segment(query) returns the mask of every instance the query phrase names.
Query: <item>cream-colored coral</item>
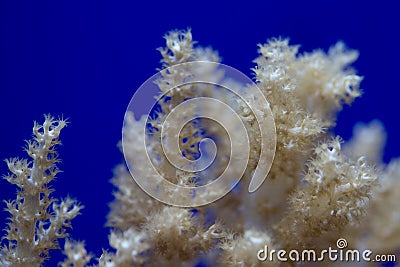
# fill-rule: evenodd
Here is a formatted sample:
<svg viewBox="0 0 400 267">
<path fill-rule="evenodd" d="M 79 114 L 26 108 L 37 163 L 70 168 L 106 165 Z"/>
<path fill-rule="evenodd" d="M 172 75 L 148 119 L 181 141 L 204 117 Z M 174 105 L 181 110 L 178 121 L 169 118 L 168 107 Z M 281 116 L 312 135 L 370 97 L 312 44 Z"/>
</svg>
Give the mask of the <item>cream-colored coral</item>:
<svg viewBox="0 0 400 267">
<path fill-rule="evenodd" d="M 230 155 L 228 136 L 221 128 L 208 121 L 199 119 L 183 127 L 178 137 L 184 156 L 193 161 L 199 153 L 199 143 L 206 135 L 216 137 L 221 144 L 214 168 L 203 173 L 192 173 L 176 169 L 165 157 L 160 142 L 163 123 L 173 108 L 186 100 L 200 96 L 213 97 L 231 105 L 243 122 L 249 137 L 250 151 L 249 163 L 240 183 L 226 196 L 212 204 L 194 209 L 167 206 L 144 193 L 133 180 L 126 165 L 121 164 L 116 167 L 111 181 L 116 188 L 107 223 L 111 228 L 109 239 L 111 249 L 98 257 L 98 267 L 150 266 L 193 266 L 200 260 L 212 265 L 229 266 L 280 266 L 278 261 L 260 261 L 256 254 L 267 245 L 271 249 L 306 248 L 327 249 L 339 236 L 349 239 L 351 247 L 364 247 L 389 253 L 399 248 L 400 232 L 398 225 L 399 181 L 400 165 L 398 159 L 385 166 L 382 160 L 382 153 L 386 137 L 382 126 L 378 122 L 356 127 L 353 139 L 346 144 L 338 137 L 332 136 L 332 129 L 335 125 L 337 113 L 361 94 L 359 86 L 362 79 L 350 66 L 359 54 L 355 51 L 346 49 L 343 43 L 338 43 L 326 53 L 320 50 L 299 55 L 297 45 L 290 45 L 288 39 L 273 39 L 260 46 L 253 70 L 257 86 L 268 101 L 276 124 L 276 153 L 268 178 L 256 193 L 248 194 L 247 185 L 260 156 L 260 132 L 255 119 L 255 115 L 241 99 L 216 89 L 214 84 L 176 86 L 188 80 L 195 70 L 199 76 L 231 88 L 239 86 L 236 82 L 224 79 L 224 73 L 213 67 L 195 69 L 198 65 L 180 65 L 194 60 L 220 62 L 219 54 L 211 49 L 196 46 L 190 30 L 169 32 L 165 35 L 166 47 L 160 48 L 162 68 L 155 83 L 165 95 L 158 102 L 157 108 L 147 121 L 147 114 L 138 119 L 128 111 L 124 123 L 124 154 L 128 166 L 136 166 L 140 175 L 148 178 L 152 175 L 144 163 L 148 160 L 147 152 L 161 175 L 177 185 L 193 187 L 209 182 L 225 168 Z M 64 229 L 82 208 L 69 198 L 59 203 L 50 198 L 47 185 L 59 171 L 55 165 L 58 161 L 54 147 L 59 143 L 58 136 L 65 123 L 47 117 L 42 127 L 34 124 L 34 141 L 28 144 L 27 150 L 33 161 L 12 159 L 7 162 L 11 173 L 6 179 L 21 187 L 16 200 L 7 204 L 11 216 L 6 238 L 7 242 L 0 253 L 2 266 L 36 266 L 42 264 L 50 249 L 57 248 L 57 240 L 67 235 Z M 64 248 L 66 258 L 61 266 L 86 266 L 93 257 L 80 242 L 66 241 Z M 219 115 L 218 107 L 208 106 L 209 110 Z M 194 193 L 193 198 L 205 197 Z M 145 137 L 147 146 L 142 146 Z"/>
<path fill-rule="evenodd" d="M 84 242 L 80 242 L 67 240 L 65 241 L 64 250 L 65 255 L 66 254 L 67 258 L 61 264 L 60 262 L 61 267 L 82 267 L 87 266 L 87 264 L 91 261 L 92 257 L 92 255 L 87 252 L 84 245 Z"/>
<path fill-rule="evenodd" d="M 220 223 L 215 223 L 207 226 L 201 214 L 193 214 L 192 210 L 173 207 L 164 207 L 159 211 L 148 217 L 147 221 L 144 225 L 145 230 L 153 247 L 154 265 L 158 266 L 164 262 L 171 266 L 195 264 L 194 260 L 200 255 L 210 251 L 215 245 L 218 240 L 223 237 L 224 233 Z"/>
<path fill-rule="evenodd" d="M 355 158 L 362 156 L 365 156 L 368 161 L 374 164 L 382 165 L 383 150 L 385 146 L 386 140 L 386 133 L 381 122 L 376 120 L 375 120 L 367 124 L 360 123 L 356 124 L 353 131 L 353 135 L 352 139 L 347 142 L 344 147 L 344 151 L 346 154 Z"/>
<path fill-rule="evenodd" d="M 66 228 L 71 227 L 71 220 L 77 216 L 82 208 L 76 201 L 68 197 L 60 201 L 51 197 L 50 183 L 60 171 L 56 165 L 59 161 L 56 147 L 60 144 L 59 137 L 61 131 L 67 124 L 65 120 L 56 120 L 50 116 L 46 116 L 42 126 L 35 122 L 33 129 L 34 136 L 32 141 L 28 141 L 26 151 L 32 160 L 14 158 L 6 161 L 11 174 L 4 177 L 7 181 L 18 186 L 17 196 L 16 200 L 7 202 L 7 210 L 10 214 L 7 230 L 5 238 L 6 242 L 2 248 L 4 257 L 0 258 L 1 266 L 39 266 L 48 258 L 50 250 L 59 248 L 58 240 L 67 236 Z"/>
<path fill-rule="evenodd" d="M 221 244 L 222 252 L 220 261 L 222 266 L 279 266 L 279 262 L 269 261 L 262 261 L 257 258 L 258 251 L 264 249 L 266 245 L 270 251 L 276 249 L 275 245 L 272 239 L 269 234 L 264 231 L 260 231 L 253 229 L 246 229 L 242 235 L 238 237 L 234 236 L 235 235 L 228 236 L 226 240 Z M 263 253 L 267 253 L 265 250 Z"/>
<path fill-rule="evenodd" d="M 150 213 L 152 211 L 160 206 L 160 203 L 146 194 L 137 186 L 132 186 L 133 180 L 130 174 L 124 165 L 121 164 L 116 167 L 114 171 L 114 178 L 110 181 L 119 189 L 114 194 L 115 199 L 110 205 L 110 212 L 107 217 L 108 217 L 107 225 L 121 231 L 127 230 L 133 226 L 139 227 L 141 225 L 145 222 L 146 218 Z"/>
<path fill-rule="evenodd" d="M 145 232 L 139 232 L 133 228 L 129 228 L 129 229 L 121 233 L 112 232 L 109 238 L 110 243 L 111 247 L 115 249 L 117 253 L 108 255 L 110 261 L 116 266 L 126 267 L 134 265 L 139 265 L 145 263 L 148 259 L 144 253 L 149 250 L 150 246 Z"/>
<path fill-rule="evenodd" d="M 125 198 L 122 211 L 114 208 L 109 218 L 113 219 L 116 209 L 120 215 L 123 211 L 143 219 L 143 214 L 138 213 L 151 207 L 156 210 L 145 223 L 144 232 L 151 247 L 160 254 L 152 262 L 176 264 L 187 264 L 199 256 L 198 252 L 215 251 L 217 244 L 222 241 L 222 254 L 212 258 L 224 265 L 257 265 L 256 252 L 263 247 L 253 240 L 262 240 L 277 248 L 291 247 L 320 246 L 332 240 L 332 233 L 341 233 L 349 225 L 355 225 L 365 215 L 377 173 L 358 153 L 355 158 L 342 153 L 339 138 L 331 138 L 327 132 L 335 123 L 336 113 L 341 110 L 343 103 L 350 104 L 354 98 L 360 95 L 358 87 L 361 80 L 348 65 L 358 57 L 356 52 L 346 50 L 340 42 L 326 54 L 320 51 L 299 55 L 297 46 L 290 46 L 287 40 L 274 39 L 261 46 L 254 70 L 257 84 L 269 102 L 275 119 L 277 138 L 275 159 L 266 184 L 252 195 L 248 194 L 243 185 L 239 185 L 235 191 L 205 209 L 198 209 L 200 214 L 212 213 L 227 224 L 229 230 L 219 230 L 214 242 L 205 239 L 196 245 L 192 244 L 193 236 L 206 230 L 184 209 L 155 207 L 153 201 L 136 211 L 138 201 L 144 196 L 131 197 L 128 183 L 116 183 Z M 210 50 L 195 47 L 190 31 L 174 32 L 166 34 L 167 48 L 161 48 L 163 67 L 202 59 L 219 61 L 218 55 Z M 199 95 L 192 85 L 174 88 L 191 76 L 192 69 L 178 67 L 172 71 L 161 71 L 161 78 L 156 81 L 162 92 L 175 88 L 167 94 L 173 99 L 166 104 L 162 103 L 156 119 L 150 121 L 153 128 L 160 130 L 163 121 L 173 107 L 186 99 Z M 252 151 L 249 167 L 243 180 L 250 174 L 259 152 L 259 137 L 252 112 L 248 112 L 244 103 L 223 95 L 218 95 L 218 91 L 210 86 L 201 92 L 239 106 L 236 110 L 246 124 Z M 140 165 L 141 160 L 145 160 L 143 151 L 138 151 L 137 143 L 144 140 L 132 138 L 142 136 L 138 126 L 144 123 L 143 117 L 138 122 L 128 113 L 125 126 L 128 133 L 129 147 L 128 160 Z M 161 156 L 157 166 L 162 173 L 172 181 L 185 184 L 194 177 L 174 170 Z M 193 134 L 200 129 L 198 124 L 183 128 L 180 139 L 183 149 L 198 144 L 203 136 Z M 222 79 L 222 75 L 214 70 L 204 70 L 204 75 L 211 76 L 217 82 L 231 86 L 238 86 Z M 155 141 L 160 137 L 156 133 L 149 149 L 153 157 L 160 158 L 162 151 Z M 259 230 L 266 226 L 275 227 L 269 234 Z M 213 127 L 203 122 L 201 126 L 209 130 Z M 237 232 L 238 238 L 232 238 L 231 230 Z M 182 144 L 183 137 L 188 139 L 187 145 Z M 276 240 L 272 245 L 271 236 Z M 179 242 L 181 236 L 185 242 Z M 213 134 L 219 134 L 217 129 Z"/>
<path fill-rule="evenodd" d="M 367 221 L 368 227 L 367 229 L 368 233 L 368 238 L 367 243 L 369 248 L 377 253 L 392 253 L 398 250 L 400 246 L 400 205 L 399 207 L 400 199 L 400 159 L 398 158 L 392 160 L 386 167 L 384 172 L 380 180 L 381 187 L 378 188 L 374 196 L 371 207 L 369 211 L 372 216 L 369 217 Z"/>
<path fill-rule="evenodd" d="M 263 92 L 270 103 L 276 126 L 277 139 L 276 152 L 273 164 L 268 177 L 269 183 L 253 196 L 254 200 L 249 201 L 251 202 L 256 201 L 253 217 L 262 214 L 264 219 L 274 221 L 279 219 L 284 213 L 286 209 L 286 201 L 289 195 L 300 182 L 304 164 L 311 154 L 311 150 L 315 141 L 323 135 L 325 126 L 321 119 L 309 113 L 300 105 L 296 92 L 299 89 L 297 85 L 297 78 L 294 73 L 295 67 L 291 66 L 298 60 L 296 56 L 298 47 L 296 46 L 289 46 L 287 40 L 274 39 L 263 45 L 260 45 L 259 53 L 262 54 L 255 61 L 257 65 L 253 70 L 256 76 L 257 84 Z"/>
<path fill-rule="evenodd" d="M 308 170 L 304 180 L 304 184 L 299 186 L 290 198 L 288 213 L 276 227 L 277 231 L 283 240 L 284 247 L 299 247 L 306 248 L 322 246 L 327 246 L 323 239 L 326 235 L 339 234 L 349 225 L 358 223 L 367 210 L 369 201 L 377 178 L 377 174 L 373 167 L 369 166 L 363 157 L 353 160 L 348 158 L 341 153 L 341 148 L 340 139 L 336 138 L 315 148 L 315 155 L 312 160 L 308 163 Z"/>
</svg>

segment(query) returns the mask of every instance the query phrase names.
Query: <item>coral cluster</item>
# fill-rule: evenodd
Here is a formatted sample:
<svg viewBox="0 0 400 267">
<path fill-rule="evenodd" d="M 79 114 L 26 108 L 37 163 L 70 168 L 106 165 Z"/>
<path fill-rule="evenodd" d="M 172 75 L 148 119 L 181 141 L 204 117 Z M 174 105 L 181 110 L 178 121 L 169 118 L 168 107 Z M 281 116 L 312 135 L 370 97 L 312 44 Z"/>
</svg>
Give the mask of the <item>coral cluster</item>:
<svg viewBox="0 0 400 267">
<path fill-rule="evenodd" d="M 202 95 L 219 98 L 236 105 L 235 110 L 244 123 L 248 132 L 251 152 L 248 166 L 240 183 L 228 195 L 212 204 L 191 209 L 168 206 L 145 194 L 134 182 L 124 163 L 116 167 L 111 182 L 117 188 L 106 223 L 111 229 L 109 240 L 112 251 L 105 251 L 97 260 L 97 266 L 193 266 L 200 262 L 213 266 L 280 266 L 280 262 L 262 262 L 257 259 L 257 252 L 266 245 L 273 249 L 308 248 L 322 249 L 333 245 L 340 236 L 350 240 L 352 247 L 361 248 L 366 246 L 378 252 L 393 253 L 400 247 L 399 209 L 400 191 L 400 160 L 394 160 L 386 167 L 382 162 L 382 152 L 386 136 L 379 122 L 357 126 L 353 139 L 346 143 L 332 133 L 337 114 L 345 104 L 351 104 L 361 93 L 359 86 L 362 79 L 350 66 L 357 58 L 358 52 L 344 48 L 344 43 L 338 43 L 326 53 L 320 51 L 298 54 L 299 46 L 290 45 L 287 39 L 273 39 L 259 46 L 259 56 L 255 60 L 254 74 L 256 83 L 269 103 L 276 125 L 276 151 L 274 160 L 266 181 L 256 192 L 249 194 L 246 187 L 260 155 L 260 133 L 255 120 L 255 115 L 240 99 L 222 94 L 212 86 L 203 86 Z M 58 172 L 55 145 L 59 144 L 58 135 L 65 124 L 64 120 L 55 121 L 47 116 L 43 126 L 34 125 L 34 142 L 28 143 L 27 151 L 33 161 L 11 159 L 8 163 L 11 174 L 5 178 L 20 187 L 16 200 L 7 204 L 11 217 L 0 261 L 3 266 L 42 266 L 50 249 L 57 249 L 57 240 L 66 236 L 65 229 L 82 208 L 69 198 L 59 203 L 51 198 L 48 184 Z M 159 142 L 163 122 L 174 107 L 181 102 L 198 96 L 198 88 L 193 85 L 174 87 L 192 75 L 190 69 L 177 67 L 171 72 L 165 68 L 190 61 L 220 61 L 218 54 L 210 48 L 196 47 L 190 31 L 171 31 L 165 36 L 166 48 L 158 48 L 162 56 L 161 78 L 156 81 L 161 93 L 169 91 L 158 102 L 147 121 L 147 114 L 136 120 L 133 114 L 127 113 L 124 125 L 125 157 L 128 163 L 139 166 L 148 158 L 141 145 L 144 135 L 148 138 L 148 148 L 158 170 L 173 183 L 192 187 L 209 182 L 226 167 L 226 158 L 230 151 L 226 147 L 226 134 L 207 120 L 198 119 L 182 128 L 179 138 L 184 157 L 195 160 L 199 154 L 199 143 L 204 137 L 217 136 L 222 148 L 213 169 L 205 174 L 178 171 L 166 160 Z M 84 243 L 66 240 L 64 248 L 66 258 L 61 266 L 85 266 L 95 258 L 85 250 Z M 202 73 L 223 84 L 237 86 L 236 82 L 223 80 L 223 76 L 217 69 L 203 69 Z"/>
</svg>

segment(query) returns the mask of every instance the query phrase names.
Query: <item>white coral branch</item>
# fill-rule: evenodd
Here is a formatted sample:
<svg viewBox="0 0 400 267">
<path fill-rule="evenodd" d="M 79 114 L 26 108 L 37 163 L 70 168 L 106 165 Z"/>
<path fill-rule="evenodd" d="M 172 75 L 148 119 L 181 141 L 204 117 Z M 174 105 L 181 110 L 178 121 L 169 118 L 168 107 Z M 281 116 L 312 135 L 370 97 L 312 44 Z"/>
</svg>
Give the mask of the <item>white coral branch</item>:
<svg viewBox="0 0 400 267">
<path fill-rule="evenodd" d="M 29 161 L 24 159 L 13 159 L 7 160 L 7 164 L 11 173 L 4 178 L 11 183 L 17 185 L 20 189 L 17 193 L 16 200 L 7 202 L 7 210 L 11 215 L 5 237 L 6 242 L 2 248 L 5 258 L 2 263 L 7 266 L 40 266 L 48 257 L 49 250 L 58 248 L 58 239 L 67 236 L 66 228 L 70 226 L 70 221 L 78 215 L 82 206 L 78 205 L 73 199 L 68 198 L 59 203 L 50 197 L 51 189 L 49 189 L 49 184 L 60 171 L 56 165 L 59 161 L 56 149 L 56 145 L 60 144 L 58 138 L 61 131 L 68 123 L 64 120 L 55 120 L 50 116 L 45 116 L 45 121 L 42 126 L 35 122 L 33 130 L 34 136 L 32 141 L 28 141 L 26 150 L 28 154 L 33 160 Z"/>
</svg>

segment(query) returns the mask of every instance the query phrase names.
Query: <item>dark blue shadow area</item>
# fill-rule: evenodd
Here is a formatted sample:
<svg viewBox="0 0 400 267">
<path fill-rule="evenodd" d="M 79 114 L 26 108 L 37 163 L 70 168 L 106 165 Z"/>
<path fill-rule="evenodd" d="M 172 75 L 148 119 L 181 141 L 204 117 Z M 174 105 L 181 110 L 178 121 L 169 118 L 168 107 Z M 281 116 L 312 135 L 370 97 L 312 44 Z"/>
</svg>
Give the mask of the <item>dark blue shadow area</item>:
<svg viewBox="0 0 400 267">
<path fill-rule="evenodd" d="M 122 155 L 116 146 L 120 139 L 124 112 L 135 90 L 160 67 L 160 54 L 154 49 L 164 45 L 163 36 L 167 30 L 192 28 L 193 36 L 203 46 L 212 45 L 220 54 L 224 63 L 238 69 L 251 76 L 252 61 L 257 55 L 257 44 L 276 36 L 289 37 L 292 44 L 301 44 L 301 51 L 309 51 L 319 47 L 325 50 L 341 39 L 351 48 L 359 50 L 361 56 L 354 66 L 365 79 L 362 83 L 364 94 L 351 108 L 346 108 L 339 116 L 336 133 L 348 139 L 351 135 L 353 125 L 359 121 L 368 122 L 376 118 L 382 120 L 388 132 L 388 142 L 385 151 L 385 161 L 400 154 L 399 102 L 400 80 L 399 18 L 398 9 L 392 2 L 342 1 L 312 1 L 305 4 L 301 1 L 245 1 L 241 2 L 195 1 L 0 1 L 0 160 L 15 156 L 26 157 L 23 151 L 24 140 L 30 138 L 33 120 L 43 122 L 43 114 L 68 117 L 71 123 L 63 132 L 61 138 L 63 145 L 59 150 L 62 161 L 60 167 L 63 171 L 53 185 L 56 198 L 70 196 L 78 199 L 85 207 L 81 214 L 73 223 L 72 238 L 86 241 L 88 250 L 99 256 L 102 248 L 108 248 L 108 229 L 104 227 L 113 189 L 109 182 L 114 166 L 122 161 Z M 15 188 L 2 179 L 0 183 L 0 199 L 12 199 L 15 195 Z M 0 229 L 4 228 L 7 214 L 0 205 Z M 55 266 L 62 256 L 57 251 L 54 258 L 47 266 Z M 0 174 L 7 173 L 6 164 L 0 162 Z"/>
</svg>

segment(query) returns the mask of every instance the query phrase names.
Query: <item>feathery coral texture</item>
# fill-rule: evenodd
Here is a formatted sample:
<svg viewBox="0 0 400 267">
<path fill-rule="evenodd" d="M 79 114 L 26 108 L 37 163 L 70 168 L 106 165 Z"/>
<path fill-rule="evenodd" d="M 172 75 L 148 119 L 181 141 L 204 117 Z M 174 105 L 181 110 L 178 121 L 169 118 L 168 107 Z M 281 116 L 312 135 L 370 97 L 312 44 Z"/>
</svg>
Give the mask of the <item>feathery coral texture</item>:
<svg viewBox="0 0 400 267">
<path fill-rule="evenodd" d="M 18 186 L 17 196 L 15 200 L 7 202 L 7 210 L 10 214 L 7 230 L 6 242 L 2 248 L 1 266 L 39 266 L 48 258 L 49 250 L 60 248 L 57 240 L 68 236 L 65 229 L 71 226 L 71 220 L 77 216 L 82 208 L 76 201 L 69 198 L 59 201 L 50 197 L 51 192 L 50 183 L 60 171 L 57 166 L 59 159 L 55 149 L 60 142 L 58 138 L 61 131 L 67 124 L 65 120 L 55 120 L 47 115 L 42 126 L 35 122 L 33 129 L 34 136 L 32 141 L 28 141 L 26 150 L 32 161 L 14 158 L 6 161 L 11 174 L 4 177 L 7 181 Z"/>
<path fill-rule="evenodd" d="M 380 122 L 357 126 L 353 139 L 346 144 L 332 133 L 338 111 L 362 94 L 359 88 L 362 78 L 349 66 L 358 58 L 358 53 L 345 47 L 343 43 L 337 43 L 326 53 L 319 50 L 310 53 L 298 54 L 298 46 L 289 45 L 288 39 L 273 39 L 259 46 L 259 56 L 255 60 L 254 74 L 257 85 L 268 100 L 275 120 L 277 137 L 276 154 L 271 170 L 263 186 L 254 193 L 248 194 L 246 186 L 260 154 L 260 135 L 252 113 L 243 101 L 219 94 L 212 86 L 204 88 L 203 95 L 224 98 L 228 102 L 237 104 L 236 111 L 243 120 L 249 135 L 251 154 L 249 164 L 239 185 L 222 199 L 204 207 L 190 209 L 167 206 L 148 196 L 133 182 L 129 172 L 124 164 L 117 166 L 111 181 L 117 189 L 107 221 L 111 231 L 109 238 L 111 252 L 104 251 L 97 261 L 98 266 L 195 266 L 199 261 L 214 266 L 280 266 L 279 262 L 257 260 L 257 252 L 267 244 L 270 249 L 309 248 L 321 249 L 333 245 L 340 236 L 352 241 L 351 247 L 363 248 L 366 244 L 377 252 L 394 253 L 400 246 L 399 210 L 400 192 L 400 160 L 394 160 L 386 167 L 381 158 L 386 136 Z M 1 261 L 4 266 L 41 266 L 50 249 L 57 248 L 57 239 L 66 236 L 65 228 L 78 213 L 81 207 L 69 199 L 59 203 L 49 197 L 48 183 L 53 179 L 58 170 L 55 165 L 58 161 L 54 148 L 58 141 L 58 136 L 65 123 L 47 117 L 42 127 L 35 124 L 33 142 L 28 144 L 28 152 L 34 162 L 13 159 L 7 162 L 12 175 L 5 178 L 20 187 L 16 201 L 7 202 L 11 216 Z M 214 169 L 205 174 L 178 172 L 165 160 L 161 146 L 157 142 L 162 123 L 173 107 L 185 100 L 199 95 L 192 85 L 174 88 L 166 96 L 172 101 L 160 101 L 146 128 L 150 142 L 148 148 L 158 170 L 172 182 L 192 187 L 209 181 L 226 167 L 226 136 L 206 121 L 200 120 L 184 127 L 179 138 L 182 149 L 190 160 L 197 157 L 199 141 L 207 135 L 215 135 L 222 139 L 221 151 Z M 191 69 L 178 68 L 171 72 L 163 69 L 177 64 L 198 60 L 220 62 L 218 54 L 210 48 L 196 47 L 190 30 L 169 32 L 165 35 L 166 47 L 159 48 L 162 58 L 161 78 L 156 82 L 162 94 L 191 75 Z M 126 160 L 140 167 L 147 156 L 141 145 L 147 115 L 136 120 L 133 114 L 127 114 L 125 124 Z M 61 266 L 86 266 L 93 257 L 86 250 L 83 243 L 66 240 L 64 248 L 67 257 Z M 214 69 L 205 69 L 200 72 L 222 84 L 236 85 L 231 81 L 223 80 L 223 74 Z"/>
</svg>

